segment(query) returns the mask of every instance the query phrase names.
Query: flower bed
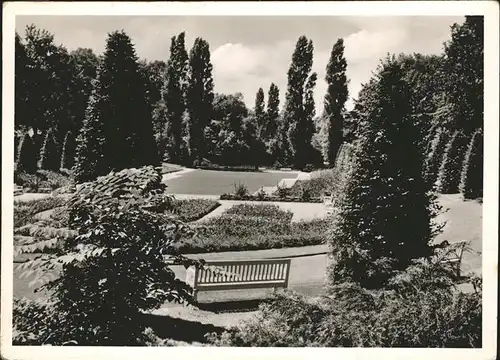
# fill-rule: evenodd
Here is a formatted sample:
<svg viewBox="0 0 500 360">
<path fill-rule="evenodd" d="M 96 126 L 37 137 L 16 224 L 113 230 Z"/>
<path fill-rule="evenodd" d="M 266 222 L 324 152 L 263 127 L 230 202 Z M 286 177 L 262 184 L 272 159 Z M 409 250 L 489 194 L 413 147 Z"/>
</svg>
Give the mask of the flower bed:
<svg viewBox="0 0 500 360">
<path fill-rule="evenodd" d="M 248 205 L 244 206 L 237 206 L 235 210 L 230 209 L 219 216 L 209 219 L 198 226 L 199 235 L 194 238 L 187 239 L 175 245 L 178 250 L 184 253 L 197 253 L 252 250 L 318 245 L 324 243 L 329 223 L 324 219 L 318 219 L 311 221 L 290 222 L 292 213 L 278 209 L 274 214 L 274 205 Z"/>
<path fill-rule="evenodd" d="M 221 194 L 219 200 L 231 200 L 250 201 L 273 202 L 289 202 L 312 203 L 321 203 L 324 201 L 318 197 L 311 197 L 310 199 L 306 199 L 302 197 L 296 196 L 292 196 L 282 197 L 274 195 L 250 195 L 240 196 L 233 194 Z"/>
<path fill-rule="evenodd" d="M 180 216 L 183 221 L 188 222 L 195 221 L 203 217 L 214 210 L 221 205 L 220 203 L 214 200 L 204 199 L 187 199 L 185 200 L 175 200 L 174 209 L 175 207 L 175 213 Z"/>
<path fill-rule="evenodd" d="M 66 202 L 65 198 L 59 197 L 45 197 L 47 198 L 38 199 L 27 201 L 14 201 L 14 228 L 20 227 L 25 225 L 33 221 L 33 216 L 38 213 L 58 207 L 63 206 Z"/>
<path fill-rule="evenodd" d="M 281 209 L 278 205 L 264 205 L 242 204 L 238 204 L 226 210 L 224 214 L 241 215 L 251 217 L 259 217 L 269 219 L 273 219 L 278 221 L 282 221 L 286 223 L 290 222 L 293 216 L 293 212 L 289 210 L 286 211 Z"/>
</svg>

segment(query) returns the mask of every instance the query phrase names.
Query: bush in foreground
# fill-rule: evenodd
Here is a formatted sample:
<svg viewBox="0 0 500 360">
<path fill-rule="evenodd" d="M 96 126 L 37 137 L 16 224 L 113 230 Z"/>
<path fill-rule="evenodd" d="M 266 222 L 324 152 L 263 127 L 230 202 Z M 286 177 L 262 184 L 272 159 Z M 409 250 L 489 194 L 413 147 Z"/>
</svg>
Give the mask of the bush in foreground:
<svg viewBox="0 0 500 360">
<path fill-rule="evenodd" d="M 218 336 L 214 334 L 206 336 L 216 346 L 289 347 L 444 347 L 462 348 L 481 347 L 482 297 L 480 281 L 474 279 L 475 291 L 471 293 L 464 293 L 454 288 L 452 284 L 444 286 L 415 275 L 411 271 L 399 274 L 399 278 L 391 289 L 369 291 L 353 283 L 344 283 L 329 289 L 329 296 L 313 299 L 304 297 L 293 292 L 279 292 L 262 304 L 256 316 Z M 427 265 L 416 265 L 418 274 L 430 271 Z M 407 287 L 401 284 L 401 278 L 409 279 L 412 285 Z"/>
<path fill-rule="evenodd" d="M 28 226 L 24 230 L 37 237 L 37 243 L 27 246 L 16 246 L 16 253 L 34 252 L 53 240 L 60 240 L 54 252 L 40 256 L 20 265 L 19 270 L 25 269 L 35 274 L 34 284 L 39 285 L 37 291 L 44 290 L 48 292 L 50 302 L 45 306 L 31 307 L 21 306 L 14 319 L 15 344 L 24 344 L 28 337 L 31 344 L 113 345 L 120 346 L 145 344 L 148 340 L 145 333 L 146 325 L 142 320 L 144 311 L 157 308 L 166 301 L 185 302 L 192 303 L 191 288 L 183 282 L 175 278 L 175 274 L 165 263 L 165 257 L 187 266 L 201 266 L 200 262 L 192 261 L 178 254 L 173 245 L 182 237 L 192 235 L 193 231 L 175 218 L 164 213 L 172 206 L 172 199 L 165 194 L 165 185 L 161 183 L 161 172 L 151 167 L 131 169 L 109 174 L 81 187 L 66 204 L 70 215 L 67 228 L 54 228 L 41 223 Z M 43 319 L 34 323 L 30 318 Z"/>
</svg>

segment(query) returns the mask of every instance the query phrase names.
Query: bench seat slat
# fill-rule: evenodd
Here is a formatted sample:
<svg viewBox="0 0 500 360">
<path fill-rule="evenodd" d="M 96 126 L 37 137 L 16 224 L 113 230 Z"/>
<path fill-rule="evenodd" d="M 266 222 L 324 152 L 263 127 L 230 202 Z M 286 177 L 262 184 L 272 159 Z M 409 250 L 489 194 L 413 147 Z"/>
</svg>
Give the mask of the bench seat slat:
<svg viewBox="0 0 500 360">
<path fill-rule="evenodd" d="M 253 282 L 255 281 L 247 282 L 223 283 L 199 284 L 197 285 L 197 289 L 201 291 L 202 290 L 218 290 L 216 289 L 225 290 L 241 289 L 254 288 L 263 288 L 280 287 L 284 287 L 285 282 L 280 280 L 281 281 L 263 281 Z"/>
</svg>

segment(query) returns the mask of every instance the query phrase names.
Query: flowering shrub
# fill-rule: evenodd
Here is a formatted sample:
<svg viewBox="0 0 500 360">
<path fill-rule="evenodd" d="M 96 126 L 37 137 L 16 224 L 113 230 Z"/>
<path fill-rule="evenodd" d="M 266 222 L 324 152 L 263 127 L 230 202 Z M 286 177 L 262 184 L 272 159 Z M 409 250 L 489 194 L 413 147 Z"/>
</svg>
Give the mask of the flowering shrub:
<svg viewBox="0 0 500 360">
<path fill-rule="evenodd" d="M 172 209 L 173 199 L 165 196 L 165 185 L 161 183 L 161 172 L 151 167 L 139 169 L 128 169 L 99 178 L 95 181 L 83 185 L 66 204 L 69 215 L 68 228 L 55 228 L 42 223 L 30 224 L 15 232 L 32 235 L 35 242 L 16 245 L 16 253 L 36 252 L 48 246 L 55 250 L 39 256 L 19 265 L 19 269 L 35 274 L 34 284 L 39 286 L 36 291 L 45 290 L 49 295 L 49 303 L 43 305 L 19 303 L 14 315 L 14 330 L 20 343 L 61 345 L 65 344 L 86 345 L 139 345 L 148 342 L 142 317 L 143 312 L 157 308 L 167 301 L 192 303 L 191 288 L 183 282 L 175 278 L 175 274 L 165 263 L 166 257 L 186 266 L 202 266 L 202 262 L 192 261 L 179 254 L 173 245 L 183 236 L 193 236 L 194 232 L 175 217 L 164 212 Z M 32 317 L 45 320 L 39 322 L 35 330 L 27 325 Z"/>
</svg>

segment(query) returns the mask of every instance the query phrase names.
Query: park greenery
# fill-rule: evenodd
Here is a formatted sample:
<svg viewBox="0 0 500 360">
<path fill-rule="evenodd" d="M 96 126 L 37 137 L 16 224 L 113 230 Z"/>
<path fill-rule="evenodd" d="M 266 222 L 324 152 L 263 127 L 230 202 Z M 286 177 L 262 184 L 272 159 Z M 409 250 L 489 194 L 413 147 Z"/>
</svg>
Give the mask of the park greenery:
<svg viewBox="0 0 500 360">
<path fill-rule="evenodd" d="M 18 268 L 36 276 L 33 283 L 45 297 L 35 301 L 15 299 L 13 317 L 15 344 L 87 345 L 150 345 L 152 337 L 143 319 L 145 314 L 170 301 L 196 305 L 189 286 L 177 278 L 165 259 L 181 265 L 202 267 L 204 262 L 187 259 L 186 253 L 260 249 L 328 244 L 330 253 L 324 297 L 311 299 L 288 291 L 266 300 L 255 317 L 223 334 L 208 335 L 210 343 L 221 346 L 332 346 L 481 347 L 482 280 L 467 274 L 460 277 L 441 260 L 451 246 L 433 242 L 442 229 L 435 219 L 441 210 L 436 200 L 438 193 L 461 193 L 464 199 L 482 199 L 483 145 L 483 17 L 467 16 L 464 23 L 451 26 L 451 36 L 441 55 L 403 54 L 386 56 L 359 93 L 352 110 L 344 109 L 348 94 L 343 39 L 334 42 L 325 80 L 328 84 L 323 114 L 316 116 L 313 94 L 318 75 L 312 71 L 314 44 L 305 35 L 298 38 L 288 72 L 285 104 L 279 109 L 279 87 L 270 83 L 266 105 L 264 88 L 257 89 L 254 109 L 247 108 L 241 94 L 215 94 L 209 43 L 197 37 L 189 53 L 185 47 L 185 33 L 172 37 L 169 60 L 148 62 L 138 58 L 131 38 L 123 30 L 109 33 L 103 55 L 86 48 L 69 52 L 48 32 L 29 25 L 23 37 L 16 33 L 15 182 L 37 189 L 44 180 L 51 189 L 78 183 L 68 201 L 58 197 L 15 205 L 14 253 L 27 259 Z M 336 210 L 330 218 L 292 222 L 292 214 L 272 205 L 240 205 L 201 222 L 192 223 L 219 205 L 213 201 L 177 201 L 162 182 L 162 161 L 188 166 L 288 166 L 298 169 L 323 166 L 325 161 L 332 167 L 314 178 L 297 183 L 290 189 L 278 189 L 277 198 L 289 196 L 310 200 L 329 192 L 335 197 Z M 37 212 L 56 209 L 48 219 L 36 219 Z M 243 185 L 235 189 L 236 196 L 249 196 Z M 458 287 L 467 282 L 474 290 L 466 294 Z"/>
</svg>

